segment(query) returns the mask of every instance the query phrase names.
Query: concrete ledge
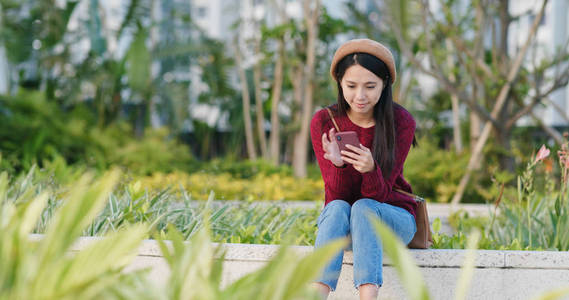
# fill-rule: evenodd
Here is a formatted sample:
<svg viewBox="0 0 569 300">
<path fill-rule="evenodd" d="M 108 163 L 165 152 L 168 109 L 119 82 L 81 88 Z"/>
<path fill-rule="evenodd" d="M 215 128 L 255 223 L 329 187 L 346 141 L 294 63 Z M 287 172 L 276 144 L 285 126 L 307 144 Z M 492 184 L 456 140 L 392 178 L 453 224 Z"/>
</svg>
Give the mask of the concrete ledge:
<svg viewBox="0 0 569 300">
<path fill-rule="evenodd" d="M 511 251 L 477 250 L 476 267 L 467 299 L 529 299 L 552 289 L 569 286 L 569 252 L 537 251 Z M 453 299 L 455 287 L 461 272 L 460 268 L 464 260 L 465 250 L 439 249 L 430 249 L 426 250 L 411 250 L 412 257 L 420 268 L 433 299 Z M 223 247 L 226 252 L 223 274 L 223 284 L 229 283 L 261 267 L 273 257 L 279 249 L 276 245 L 220 244 L 213 245 Z M 170 271 L 160 252 L 157 242 L 152 240 L 145 240 L 138 250 L 138 254 L 127 270 L 133 270 L 143 268 L 151 268 L 150 277 L 158 283 L 163 283 Z M 352 251 L 346 251 L 341 274 L 336 292 L 331 293 L 330 299 L 358 299 L 357 293 L 352 284 L 353 262 Z M 390 260 L 386 257 L 384 261 L 384 284 L 380 291 L 380 299 L 408 299 L 400 283 Z M 73 247 L 73 251 L 80 251 L 100 237 L 83 237 Z M 306 255 L 314 249 L 310 246 L 291 246 L 300 255 Z"/>
<path fill-rule="evenodd" d="M 477 250 L 475 267 L 480 268 L 512 268 L 535 269 L 562 269 L 569 270 L 569 252 L 545 251 L 515 251 L 493 250 Z M 466 250 L 456 249 L 410 249 L 411 253 L 417 265 L 421 267 L 430 267 L 461 268 Z M 214 247 L 221 246 L 226 251 L 225 260 L 233 261 L 268 262 L 277 252 L 279 246 L 275 245 L 218 243 L 212 243 Z M 153 240 L 144 240 L 138 251 L 138 256 L 163 257 L 157 242 Z M 92 243 L 102 238 L 98 237 L 81 237 L 77 243 L 73 245 L 72 251 L 80 251 Z M 313 251 L 312 246 L 289 246 L 301 255 L 305 255 Z M 343 264 L 353 265 L 353 252 L 345 251 Z M 393 266 L 389 258 L 385 257 L 384 266 Z"/>
</svg>

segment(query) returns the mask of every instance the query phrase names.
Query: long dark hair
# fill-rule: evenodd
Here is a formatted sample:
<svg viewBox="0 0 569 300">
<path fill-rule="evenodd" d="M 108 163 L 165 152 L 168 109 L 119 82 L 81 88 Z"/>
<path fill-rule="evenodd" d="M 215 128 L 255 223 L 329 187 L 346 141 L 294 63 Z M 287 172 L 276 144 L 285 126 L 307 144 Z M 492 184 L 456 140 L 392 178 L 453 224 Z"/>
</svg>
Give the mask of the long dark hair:
<svg viewBox="0 0 569 300">
<path fill-rule="evenodd" d="M 338 64 L 335 71 L 338 88 L 338 110 L 340 114 L 346 114 L 350 108 L 344 97 L 341 85 L 341 81 L 346 71 L 350 66 L 358 64 L 382 79 L 384 86 L 378 102 L 373 109 L 373 117 L 375 121 L 375 127 L 372 150 L 372 155 L 381 168 L 384 178 L 389 178 L 392 171 L 395 159 L 395 135 L 394 114 L 393 107 L 397 104 L 393 102 L 391 83 L 391 77 L 387 66 L 384 62 L 372 55 L 365 53 L 353 53 L 344 57 Z M 416 144 L 415 137 L 413 143 Z"/>
</svg>

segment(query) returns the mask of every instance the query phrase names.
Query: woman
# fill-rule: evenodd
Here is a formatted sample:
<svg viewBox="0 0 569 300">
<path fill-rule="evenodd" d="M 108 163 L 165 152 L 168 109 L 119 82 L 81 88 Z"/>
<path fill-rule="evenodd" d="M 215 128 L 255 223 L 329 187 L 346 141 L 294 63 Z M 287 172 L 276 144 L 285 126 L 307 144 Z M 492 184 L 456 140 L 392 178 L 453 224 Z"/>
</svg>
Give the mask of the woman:
<svg viewBox="0 0 569 300">
<path fill-rule="evenodd" d="M 325 205 L 318 219 L 318 230 L 315 247 L 319 247 L 336 238 L 351 236 L 354 261 L 354 285 L 359 291 L 360 299 L 375 299 L 382 284 L 382 244 L 367 216 L 370 212 L 390 226 L 406 245 L 411 241 L 416 231 L 415 214 L 416 203 L 411 197 L 395 192 L 395 187 L 411 193 L 411 188 L 402 175 L 403 165 L 410 148 L 414 143 L 415 121 L 409 112 L 393 101 L 391 87 L 397 77 L 392 53 L 380 43 L 367 39 L 349 40 L 339 47 L 333 58 L 330 71 L 338 86 L 338 102 L 330 107 L 340 131 L 356 131 L 360 143 L 359 147 L 348 145 L 349 151 L 340 152 L 336 137 L 336 130 L 327 110 L 323 109 L 315 114 L 311 122 L 311 136 L 313 147 L 325 184 Z M 324 269 L 322 275 L 314 285 L 325 296 L 336 287 L 343 260 L 343 250 Z"/>
</svg>

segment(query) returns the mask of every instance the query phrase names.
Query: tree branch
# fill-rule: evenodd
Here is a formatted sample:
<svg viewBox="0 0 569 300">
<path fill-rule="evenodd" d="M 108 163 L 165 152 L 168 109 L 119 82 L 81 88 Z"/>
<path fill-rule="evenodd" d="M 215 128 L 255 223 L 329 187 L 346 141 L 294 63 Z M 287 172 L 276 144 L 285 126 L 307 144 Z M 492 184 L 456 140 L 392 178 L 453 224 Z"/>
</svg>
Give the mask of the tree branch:
<svg viewBox="0 0 569 300">
<path fill-rule="evenodd" d="M 426 68 L 422 63 L 418 61 L 414 54 L 412 53 L 410 45 L 406 42 L 400 29 L 392 18 L 390 14 L 386 14 L 386 18 L 393 31 L 395 37 L 399 45 L 400 49 L 410 62 L 415 65 L 422 72 L 435 78 L 450 92 L 459 96 L 459 99 L 466 103 L 469 108 L 475 111 L 483 119 L 488 122 L 491 122 L 496 128 L 500 128 L 500 123 L 484 108 L 478 104 L 475 100 L 468 97 L 464 91 L 458 87 L 456 83 L 451 82 L 440 68 L 434 71 Z M 423 15 L 429 14 L 429 10 L 423 10 Z M 434 59 L 434 56 L 430 55 L 430 59 Z M 422 24 L 425 26 L 426 22 Z M 423 3 L 423 9 L 425 8 Z"/>
<path fill-rule="evenodd" d="M 505 103 L 512 84 L 518 74 L 524 57 L 536 33 L 544 13 L 545 7 L 548 1 L 549 0 L 544 0 L 538 15 L 535 19 L 529 32 L 526 40 L 522 48 L 518 54 L 513 65 L 508 74 L 507 81 L 501 89 L 491 114 L 493 118 L 497 117 Z M 492 122 L 486 122 L 481 135 L 475 146 L 465 173 L 458 186 L 457 191 L 453 197 L 452 204 L 455 205 L 459 203 L 462 197 L 473 170 L 476 165 L 481 158 L 482 150 L 489 136 L 491 130 Z"/>
<path fill-rule="evenodd" d="M 432 44 L 430 36 L 429 28 L 427 24 L 427 16 L 433 16 L 428 6 L 428 0 L 420 0 L 422 10 L 421 17 L 421 21 L 424 29 L 425 39 L 426 46 L 430 65 L 437 73 L 442 74 L 444 73 L 442 69 L 436 63 L 436 58 L 433 51 Z"/>
<path fill-rule="evenodd" d="M 547 125 L 543 122 L 541 118 L 537 117 L 533 111 L 529 113 L 532 118 L 548 135 L 554 139 L 556 143 L 560 145 L 564 143 L 566 141 L 565 140 L 561 134 L 555 129 L 554 128 Z"/>
<path fill-rule="evenodd" d="M 539 87 L 541 81 L 532 81 L 535 89 L 538 93 L 532 99 L 531 103 L 528 105 L 523 105 L 523 108 L 517 112 L 515 116 L 511 118 L 507 121 L 506 127 L 510 127 L 514 125 L 517 120 L 530 112 L 532 112 L 536 105 L 542 100 L 547 97 L 552 93 L 560 88 L 565 87 L 569 82 L 569 66 L 566 69 L 555 78 L 553 83 L 551 87 L 544 93 L 539 92 Z M 565 113 L 562 114 L 565 115 Z"/>
</svg>

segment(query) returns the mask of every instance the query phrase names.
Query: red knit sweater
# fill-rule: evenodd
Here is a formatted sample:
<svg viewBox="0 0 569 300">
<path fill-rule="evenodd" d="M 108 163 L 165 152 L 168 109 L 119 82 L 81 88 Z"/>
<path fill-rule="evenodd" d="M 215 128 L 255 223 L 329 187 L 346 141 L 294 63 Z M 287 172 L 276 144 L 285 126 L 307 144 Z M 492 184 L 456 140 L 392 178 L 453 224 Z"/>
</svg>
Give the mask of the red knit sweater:
<svg viewBox="0 0 569 300">
<path fill-rule="evenodd" d="M 324 153 L 322 146 L 322 135 L 334 126 L 326 109 L 322 109 L 315 113 L 311 122 L 311 138 L 313 147 L 322 175 L 325 185 L 325 205 L 334 200 L 341 199 L 351 204 L 360 198 L 369 198 L 403 208 L 415 216 L 416 202 L 410 197 L 394 191 L 391 189 L 398 188 L 412 193 L 411 187 L 403 177 L 403 165 L 412 144 L 416 125 L 412 115 L 402 107 L 395 103 L 394 108 L 395 131 L 396 133 L 395 160 L 391 176 L 385 179 L 380 168 L 376 162 L 375 170 L 362 174 L 356 170 L 349 164 L 344 168 L 339 168 L 323 157 Z M 334 105 L 331 110 L 336 113 L 334 117 L 341 131 L 353 131 L 357 132 L 360 143 L 372 150 L 374 127 L 366 128 L 360 127 L 352 122 L 347 115 L 337 115 L 337 105 Z"/>
</svg>

